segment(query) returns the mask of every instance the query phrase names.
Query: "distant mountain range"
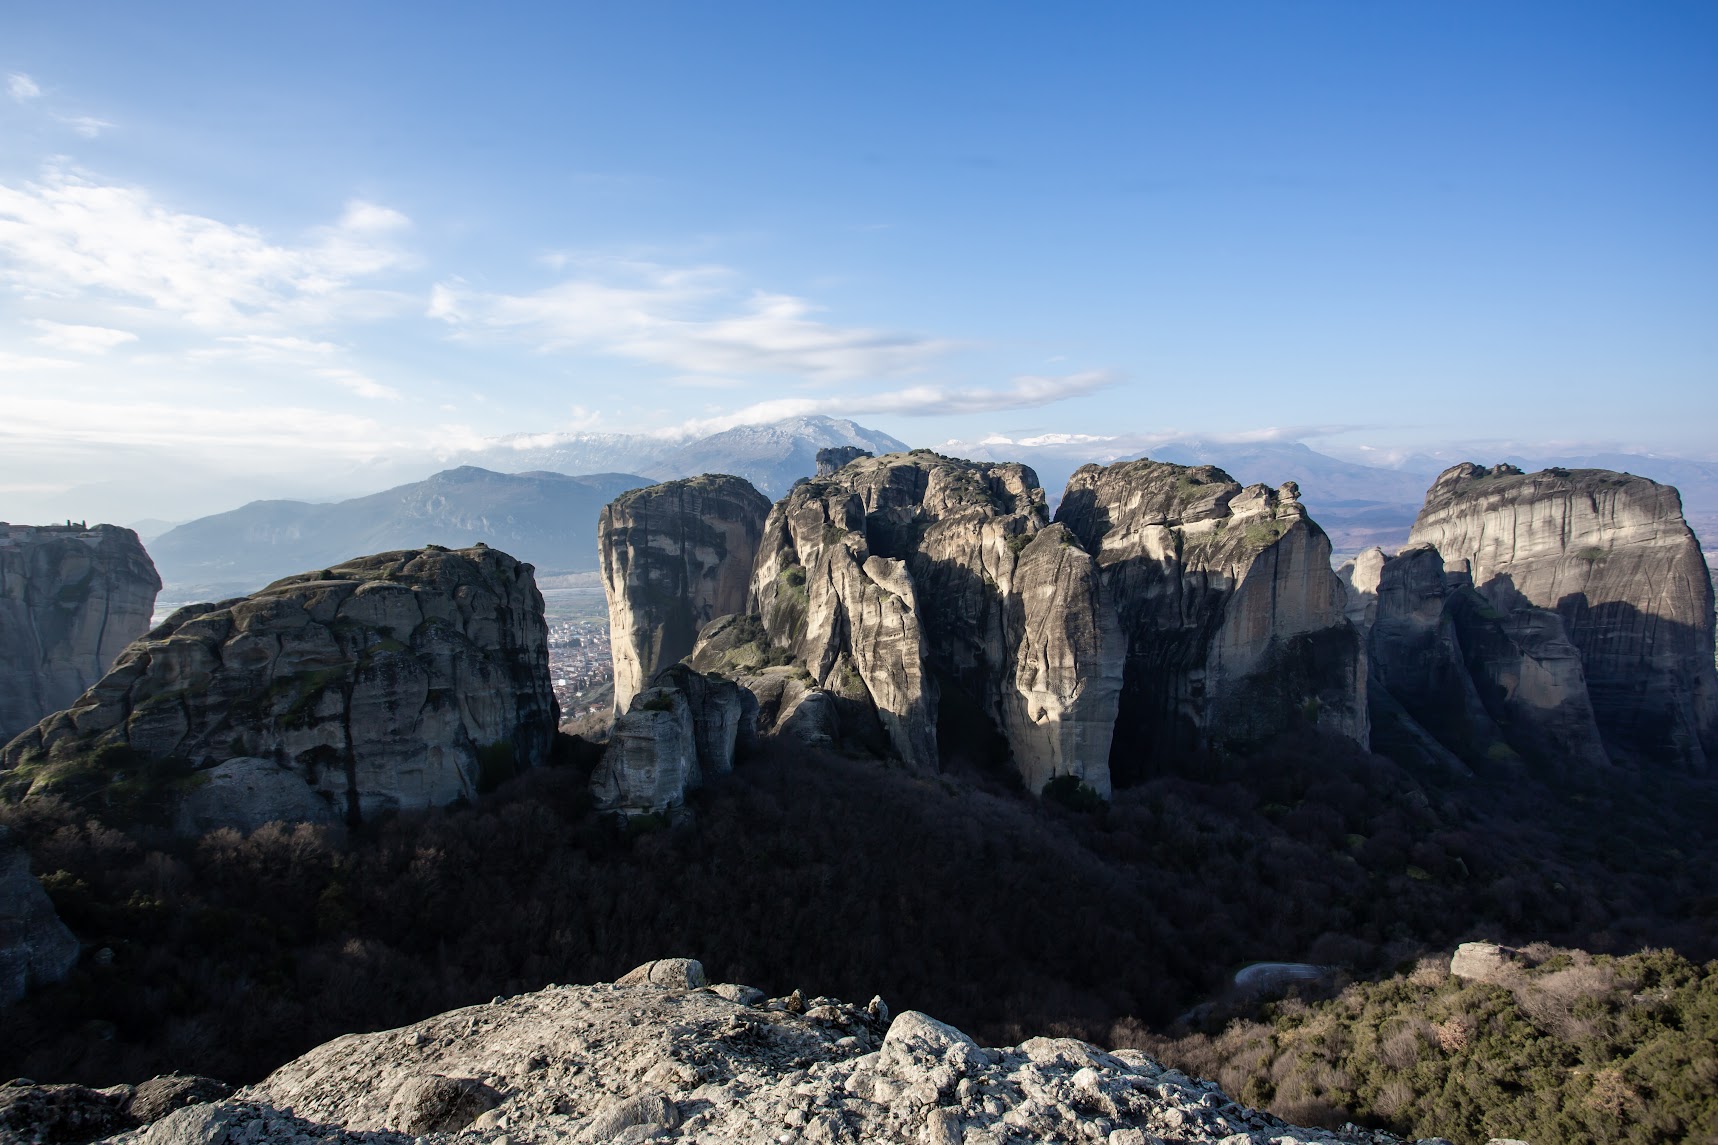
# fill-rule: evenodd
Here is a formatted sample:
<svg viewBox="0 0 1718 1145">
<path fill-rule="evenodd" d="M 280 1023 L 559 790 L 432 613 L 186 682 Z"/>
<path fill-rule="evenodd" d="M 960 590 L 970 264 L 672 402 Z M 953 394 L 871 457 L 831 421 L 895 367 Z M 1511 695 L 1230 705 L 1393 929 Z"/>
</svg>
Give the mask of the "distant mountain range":
<svg viewBox="0 0 1718 1145">
<path fill-rule="evenodd" d="M 576 433 L 514 435 L 453 457 L 458 467 L 383 492 L 330 504 L 267 500 L 179 525 L 146 542 L 165 582 L 164 602 L 223 596 L 252 591 L 273 579 L 375 551 L 433 543 L 459 547 L 482 540 L 533 564 L 544 574 L 586 571 L 596 568 L 595 522 L 602 505 L 628 488 L 711 471 L 743 476 L 773 500 L 814 470 L 820 448 L 851 444 L 878 454 L 907 449 L 907 443 L 849 420 L 812 416 L 738 427 L 688 442 L 640 434 Z M 1298 442 L 1216 442 L 1192 438 L 1158 441 L 1066 437 L 943 443 L 937 451 L 974 459 L 1015 460 L 1033 466 L 1053 503 L 1079 465 L 1148 456 L 1158 460 L 1219 466 L 1244 483 L 1296 481 L 1311 515 L 1330 533 L 1339 558 L 1376 544 L 1393 551 L 1403 545 L 1430 481 L 1451 461 L 1416 455 L 1386 467 L 1333 457 Z M 1588 455 L 1475 457 L 1484 463 L 1506 460 L 1530 470 L 1550 466 L 1610 468 L 1678 486 L 1688 518 L 1709 551 L 1718 547 L 1718 463 L 1607 452 Z"/>
<path fill-rule="evenodd" d="M 537 566 L 540 575 L 596 569 L 596 522 L 602 506 L 625 490 L 661 480 L 707 472 L 741 475 L 774 499 L 814 470 L 817 450 L 832 445 L 855 445 L 881 454 L 908 448 L 904 442 L 849 421 L 817 416 L 739 427 L 692 441 L 670 441 L 645 435 L 577 433 L 504 437 L 488 448 L 458 455 L 459 466 L 379 493 L 333 503 L 264 500 L 167 529 L 146 543 L 165 584 L 161 600 L 172 603 L 249 593 L 277 578 L 375 552 L 434 543 L 458 548 L 483 541 Z"/>
<path fill-rule="evenodd" d="M 797 479 L 814 473 L 816 451 L 829 446 L 855 446 L 880 454 L 908 449 L 906 444 L 887 434 L 863 427 L 852 421 L 824 416 L 804 416 L 766 424 L 746 425 L 689 441 L 639 434 L 593 433 L 519 434 L 500 438 L 488 447 L 454 455 L 453 462 L 500 471 L 545 470 L 562 473 L 621 470 L 664 480 L 710 472 L 728 473 L 743 477 L 772 499 L 784 495 Z"/>
<path fill-rule="evenodd" d="M 332 565 L 356 556 L 432 543 L 463 548 L 481 541 L 536 565 L 541 573 L 585 571 L 597 568 L 596 523 L 602 507 L 625 490 L 653 483 L 646 476 L 619 473 L 572 476 L 549 472 L 504 474 L 464 465 L 381 493 L 330 504 L 260 500 L 229 512 L 201 518 L 173 528 L 146 545 L 164 581 L 162 601 L 177 603 L 195 599 L 218 599 L 252 591 L 280 577 Z"/>
</svg>

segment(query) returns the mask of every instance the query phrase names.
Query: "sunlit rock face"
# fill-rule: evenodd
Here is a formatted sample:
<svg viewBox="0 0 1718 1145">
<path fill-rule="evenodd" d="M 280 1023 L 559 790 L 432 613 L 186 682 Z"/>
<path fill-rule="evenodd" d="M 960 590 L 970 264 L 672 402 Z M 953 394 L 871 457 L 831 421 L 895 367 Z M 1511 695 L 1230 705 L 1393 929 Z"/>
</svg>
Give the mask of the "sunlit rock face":
<svg viewBox="0 0 1718 1145">
<path fill-rule="evenodd" d="M 47 716 L 68 706 L 110 668 L 121 651 L 148 629 L 161 580 L 134 531 L 111 525 L 23 526 L 0 523 L 0 744 Z"/>
<path fill-rule="evenodd" d="M 241 757 L 256 757 L 289 768 L 322 795 L 336 814 L 355 821 L 389 810 L 443 805 L 549 758 L 558 715 L 549 679 L 546 623 L 531 566 L 482 545 L 463 550 L 425 549 L 378 554 L 281 580 L 248 597 L 182 608 L 125 650 L 111 671 L 69 706 L 11 741 L 0 755 L 0 765 L 47 789 L 108 749 L 122 748 L 145 760 L 179 760 L 204 769 Z"/>
<path fill-rule="evenodd" d="M 599 522 L 599 555 L 609 609 L 616 713 L 624 713 L 658 670 L 692 653 L 699 631 L 714 618 L 745 609 L 752 566 L 770 507 L 768 500 L 744 479 L 725 475 L 707 475 L 650 486 L 624 494 L 604 509 Z"/>
<path fill-rule="evenodd" d="M 1714 673 L 1713 589 L 1698 544 L 1683 517 L 1677 490 L 1642 478 L 1603 470 L 1550 470 L 1528 474 L 1505 464 L 1490 469 L 1465 462 L 1442 473 L 1431 487 L 1410 541 L 1432 545 L 1451 563 L 1464 562 L 1475 590 L 1506 616 L 1525 606 L 1556 612 L 1579 657 L 1596 722 L 1611 756 L 1621 762 L 1705 770 L 1718 752 L 1718 679 Z"/>
<path fill-rule="evenodd" d="M 800 485 L 772 510 L 753 576 L 753 604 L 769 645 L 804 670 L 844 713 L 874 714 L 895 753 L 917 766 L 935 767 L 941 750 L 1007 757 L 1032 791 L 1063 774 L 1108 793 L 1108 734 L 1119 684 L 1119 636 L 1086 552 L 1066 529 L 1041 538 L 1047 522 L 1045 499 L 1030 468 L 1015 464 L 972 463 L 916 451 L 877 458 L 857 457 L 819 479 Z"/>
<path fill-rule="evenodd" d="M 1127 644 L 1111 763 L 1112 777 L 1129 782 L 1190 749 L 1256 740 L 1296 726 L 1316 726 L 1366 743 L 1365 658 L 1359 635 L 1345 617 L 1344 587 L 1331 569 L 1327 535 L 1307 516 L 1292 482 L 1274 490 L 1262 485 L 1243 487 L 1218 468 L 1139 461 L 1081 468 L 1073 476 L 1055 517 L 1091 553 Z"/>
</svg>

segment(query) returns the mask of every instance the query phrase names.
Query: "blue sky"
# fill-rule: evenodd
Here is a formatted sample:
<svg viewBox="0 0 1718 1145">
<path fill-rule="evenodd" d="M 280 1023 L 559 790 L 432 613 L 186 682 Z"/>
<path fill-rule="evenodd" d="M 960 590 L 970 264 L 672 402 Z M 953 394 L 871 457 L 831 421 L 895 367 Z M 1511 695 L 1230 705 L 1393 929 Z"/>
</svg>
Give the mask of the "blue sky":
<svg viewBox="0 0 1718 1145">
<path fill-rule="evenodd" d="M 910 4 L 135 5 L 10 2 L 0 16 L 0 518 L 131 512 L 150 489 L 169 518 L 261 495 L 327 491 L 384 459 L 406 465 L 509 431 L 707 429 L 799 411 L 849 415 L 917 444 L 1063 433 L 1299 437 L 1334 452 L 1454 447 L 1477 442 L 1618 446 L 1711 457 L 1718 446 L 1718 8 L 1708 3 Z"/>
</svg>

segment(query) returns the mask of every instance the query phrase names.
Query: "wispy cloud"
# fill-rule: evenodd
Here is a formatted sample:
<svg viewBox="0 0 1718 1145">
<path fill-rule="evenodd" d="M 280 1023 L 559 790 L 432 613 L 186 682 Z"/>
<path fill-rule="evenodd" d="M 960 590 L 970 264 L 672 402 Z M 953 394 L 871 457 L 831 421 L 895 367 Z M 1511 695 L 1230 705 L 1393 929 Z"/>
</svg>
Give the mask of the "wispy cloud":
<svg viewBox="0 0 1718 1145">
<path fill-rule="evenodd" d="M 35 318 L 29 323 L 40 331 L 32 340 L 38 343 L 56 349 L 88 354 L 101 354 L 121 345 L 136 341 L 139 336 L 129 331 L 94 325 L 69 324 Z"/>
<path fill-rule="evenodd" d="M 1116 383 L 1118 379 L 1107 371 L 1091 371 L 1058 377 L 1020 376 L 1007 387 L 994 389 L 918 386 L 880 393 L 802 398 L 794 397 L 765 400 L 725 414 L 688 420 L 665 432 L 678 435 L 707 434 L 745 424 L 811 415 L 854 416 L 889 414 L 900 416 L 941 416 L 986 413 L 1041 407 L 1072 398 L 1089 395 Z"/>
<path fill-rule="evenodd" d="M 742 290 L 733 271 L 713 266 L 674 268 L 639 262 L 599 261 L 580 264 L 584 274 L 531 294 L 477 293 L 456 280 L 436 286 L 428 313 L 467 337 L 485 333 L 526 339 L 546 350 L 593 351 L 661 365 L 696 375 L 737 376 L 791 376 L 819 383 L 896 376 L 916 371 L 953 344 L 915 334 L 832 324 L 815 317 L 821 308 L 795 295 Z"/>
<path fill-rule="evenodd" d="M 315 370 L 316 374 L 361 397 L 368 399 L 398 400 L 402 396 L 398 390 L 380 383 L 358 371 L 346 368 L 332 367 Z"/>
<path fill-rule="evenodd" d="M 7 78 L 7 90 L 12 99 L 21 103 L 36 99 L 41 95 L 41 90 L 38 84 L 28 75 L 24 73 L 10 73 Z"/>
<path fill-rule="evenodd" d="M 390 238 L 407 224 L 399 213 L 369 203 L 351 203 L 339 223 L 319 229 L 301 246 L 272 242 L 256 229 L 179 211 L 158 202 L 143 188 L 103 183 L 63 167 L 52 167 L 39 182 L 0 186 L 0 280 L 27 296 L 141 301 L 157 312 L 209 332 L 254 330 L 338 317 L 357 280 L 409 262 Z"/>
<path fill-rule="evenodd" d="M 93 116 L 83 115 L 81 116 L 54 116 L 62 123 L 68 126 L 80 136 L 92 139 L 98 137 L 104 130 L 114 127 L 113 123 Z"/>
</svg>

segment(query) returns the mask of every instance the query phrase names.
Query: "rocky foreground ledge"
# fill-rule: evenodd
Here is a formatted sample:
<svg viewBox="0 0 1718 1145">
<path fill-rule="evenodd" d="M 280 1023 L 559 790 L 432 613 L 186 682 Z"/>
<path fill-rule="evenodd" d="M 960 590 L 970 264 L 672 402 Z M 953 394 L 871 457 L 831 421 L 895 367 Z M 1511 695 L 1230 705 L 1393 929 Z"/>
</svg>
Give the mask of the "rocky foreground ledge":
<svg viewBox="0 0 1718 1145">
<path fill-rule="evenodd" d="M 328 1142 L 621 1145 L 658 1140 L 766 1145 L 908 1141 L 917 1145 L 1024 1145 L 1028 1143 L 1291 1145 L 1400 1142 L 1400 1138 L 1351 1126 L 1339 1131 L 1298 1128 L 1230 1101 L 1213 1083 L 1198 1081 L 1130 1049 L 1107 1053 L 1080 1041 L 1039 1037 L 1005 1049 L 983 1049 L 960 1031 L 913 1010 L 891 1017 L 879 998 L 864 1007 L 826 998 L 768 998 L 748 986 L 708 985 L 699 962 L 669 958 L 644 965 L 613 984 L 556 987 L 447 1013 L 398 1030 L 343 1037 L 321 1046 L 230 1098 L 182 1106 L 146 1125 L 106 1139 L 131 1145 L 244 1145 L 257 1141 Z M 68 1139 L 47 1125 L 23 1123 L 20 1082 L 0 1090 L 0 1129 L 14 1141 Z"/>
</svg>

